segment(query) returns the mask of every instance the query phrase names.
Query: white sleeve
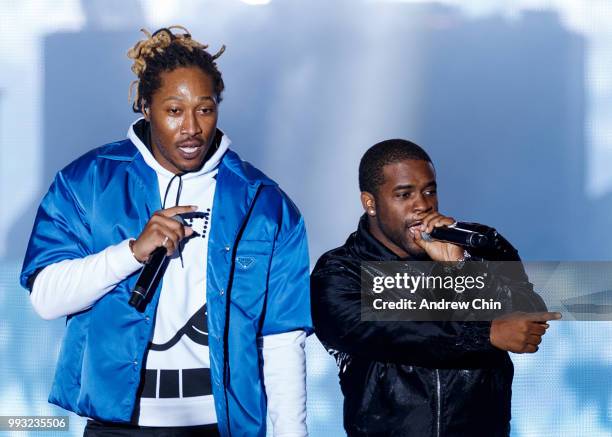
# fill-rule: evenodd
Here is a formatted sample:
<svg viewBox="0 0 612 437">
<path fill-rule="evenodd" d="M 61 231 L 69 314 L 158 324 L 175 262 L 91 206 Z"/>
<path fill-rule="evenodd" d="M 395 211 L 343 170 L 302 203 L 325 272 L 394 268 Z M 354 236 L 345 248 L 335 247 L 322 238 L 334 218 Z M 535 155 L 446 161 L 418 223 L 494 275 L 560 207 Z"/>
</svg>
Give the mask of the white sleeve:
<svg viewBox="0 0 612 437">
<path fill-rule="evenodd" d="M 305 346 L 306 334 L 302 329 L 289 332 L 264 336 L 259 339 L 262 345 L 264 383 L 266 392 L 268 413 L 273 426 L 273 437 L 308 437 L 306 422 L 306 377 Z"/>
<path fill-rule="evenodd" d="M 61 317 L 81 311 L 90 307 L 100 298 L 115 287 L 119 283 L 142 266 L 134 257 L 130 249 L 128 239 L 114 246 L 110 246 L 98 253 L 81 258 L 61 261 L 47 266 L 36 276 L 30 297 L 34 310 L 44 319 L 49 320 Z"/>
</svg>

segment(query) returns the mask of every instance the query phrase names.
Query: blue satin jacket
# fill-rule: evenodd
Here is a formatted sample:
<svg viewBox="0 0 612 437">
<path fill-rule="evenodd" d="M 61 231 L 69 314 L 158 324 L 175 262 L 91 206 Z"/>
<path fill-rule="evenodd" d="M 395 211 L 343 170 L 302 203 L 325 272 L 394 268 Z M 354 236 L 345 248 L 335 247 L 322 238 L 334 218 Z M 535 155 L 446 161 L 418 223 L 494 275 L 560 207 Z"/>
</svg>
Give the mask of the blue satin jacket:
<svg viewBox="0 0 612 437">
<path fill-rule="evenodd" d="M 212 386 L 220 432 L 224 436 L 266 436 L 266 400 L 256 337 L 300 329 L 311 332 L 309 292 L 309 260 L 304 222 L 297 208 L 275 183 L 231 151 L 227 151 L 219 166 L 208 249 L 206 296 L 208 307 L 208 323 Z M 161 208 L 157 177 L 130 140 L 124 140 L 90 151 L 59 172 L 39 207 L 20 277 L 22 286 L 30 290 L 35 274 L 47 265 L 66 259 L 82 258 L 128 238 L 138 236 L 153 213 Z M 129 422 L 134 412 L 144 357 L 151 337 L 161 285 L 142 314 L 127 304 L 137 277 L 135 273 L 119 284 L 89 309 L 69 316 L 49 401 L 80 415 L 104 421 Z"/>
</svg>

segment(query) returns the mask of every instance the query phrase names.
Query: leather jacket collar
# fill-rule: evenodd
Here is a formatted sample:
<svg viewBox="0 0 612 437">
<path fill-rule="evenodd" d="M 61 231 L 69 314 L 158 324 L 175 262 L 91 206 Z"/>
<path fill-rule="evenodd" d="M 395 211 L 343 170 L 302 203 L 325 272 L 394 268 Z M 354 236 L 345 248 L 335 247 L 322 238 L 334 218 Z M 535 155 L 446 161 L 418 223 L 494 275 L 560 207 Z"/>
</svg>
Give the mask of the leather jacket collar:
<svg viewBox="0 0 612 437">
<path fill-rule="evenodd" d="M 371 261 L 396 261 L 401 259 L 380 242 L 370 233 L 367 214 L 364 213 L 360 218 L 357 231 L 351 234 L 347 240 L 346 247 L 355 255 L 362 260 Z"/>
</svg>

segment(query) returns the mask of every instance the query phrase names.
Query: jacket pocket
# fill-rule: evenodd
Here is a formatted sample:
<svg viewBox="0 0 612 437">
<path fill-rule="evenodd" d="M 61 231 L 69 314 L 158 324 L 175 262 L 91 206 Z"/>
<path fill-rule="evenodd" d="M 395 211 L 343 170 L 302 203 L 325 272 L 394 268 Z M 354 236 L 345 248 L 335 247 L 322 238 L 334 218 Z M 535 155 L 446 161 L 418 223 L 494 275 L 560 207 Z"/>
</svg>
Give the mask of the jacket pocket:
<svg viewBox="0 0 612 437">
<path fill-rule="evenodd" d="M 262 240 L 244 240 L 239 242 L 235 253 L 233 279 L 231 295 L 231 303 L 242 312 L 247 314 L 252 319 L 258 318 L 261 313 L 266 293 L 269 268 L 273 247 L 272 241 Z"/>
</svg>

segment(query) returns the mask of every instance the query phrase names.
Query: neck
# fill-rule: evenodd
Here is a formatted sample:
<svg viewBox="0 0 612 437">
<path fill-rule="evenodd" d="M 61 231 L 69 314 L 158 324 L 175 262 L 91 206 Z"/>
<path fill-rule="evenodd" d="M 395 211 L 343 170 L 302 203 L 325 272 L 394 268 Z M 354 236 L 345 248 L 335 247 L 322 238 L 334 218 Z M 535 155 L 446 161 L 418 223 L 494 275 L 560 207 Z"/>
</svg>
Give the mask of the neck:
<svg viewBox="0 0 612 437">
<path fill-rule="evenodd" d="M 399 246 L 391 241 L 384 233 L 379 226 L 378 221 L 376 217 L 368 216 L 368 224 L 371 235 L 393 253 L 400 258 L 406 258 L 410 255 Z"/>
</svg>

